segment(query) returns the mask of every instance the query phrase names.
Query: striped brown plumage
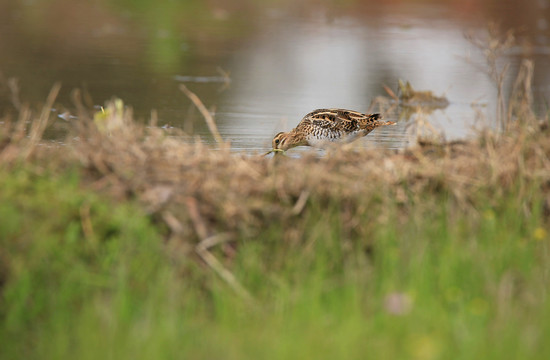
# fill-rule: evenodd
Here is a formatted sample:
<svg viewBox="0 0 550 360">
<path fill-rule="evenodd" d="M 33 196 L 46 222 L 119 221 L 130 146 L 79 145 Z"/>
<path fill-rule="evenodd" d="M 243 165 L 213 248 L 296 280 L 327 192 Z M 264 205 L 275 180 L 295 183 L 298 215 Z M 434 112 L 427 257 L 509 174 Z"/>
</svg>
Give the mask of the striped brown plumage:
<svg viewBox="0 0 550 360">
<path fill-rule="evenodd" d="M 287 150 L 293 147 L 300 146 L 319 146 L 331 142 L 349 142 L 366 135 L 377 127 L 394 124 L 394 122 L 388 121 L 381 121 L 381 114 L 365 114 L 350 110 L 340 109 L 318 109 L 307 114 L 294 129 L 289 132 L 282 132 L 277 134 L 272 141 L 273 150 Z"/>
</svg>

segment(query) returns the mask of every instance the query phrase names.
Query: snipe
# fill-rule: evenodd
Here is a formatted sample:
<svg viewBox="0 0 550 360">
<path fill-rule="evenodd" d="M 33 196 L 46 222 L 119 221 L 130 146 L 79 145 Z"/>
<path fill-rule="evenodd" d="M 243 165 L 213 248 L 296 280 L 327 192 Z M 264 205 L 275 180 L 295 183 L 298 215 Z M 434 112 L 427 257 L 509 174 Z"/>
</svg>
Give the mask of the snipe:
<svg viewBox="0 0 550 360">
<path fill-rule="evenodd" d="M 394 122 L 388 121 L 382 121 L 380 114 L 365 114 L 350 110 L 340 109 L 318 109 L 307 114 L 294 129 L 289 132 L 281 132 L 276 135 L 272 141 L 273 151 L 285 151 L 293 147 L 300 146 L 321 146 L 324 144 L 332 142 L 350 142 L 366 135 L 376 128 L 382 126 L 395 124 Z"/>
</svg>

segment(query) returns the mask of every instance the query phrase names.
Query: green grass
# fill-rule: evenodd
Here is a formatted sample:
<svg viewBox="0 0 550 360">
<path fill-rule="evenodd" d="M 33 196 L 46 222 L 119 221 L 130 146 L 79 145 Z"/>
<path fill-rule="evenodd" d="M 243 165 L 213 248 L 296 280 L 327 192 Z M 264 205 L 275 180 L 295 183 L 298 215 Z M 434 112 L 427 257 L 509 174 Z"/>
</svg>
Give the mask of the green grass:
<svg viewBox="0 0 550 360">
<path fill-rule="evenodd" d="M 549 262 L 549 239 L 537 188 L 504 191 L 497 199 L 481 193 L 468 208 L 457 205 L 443 190 L 438 194 L 427 194 L 425 199 L 387 210 L 372 199 L 362 199 L 370 210 L 361 215 L 361 222 L 350 229 L 337 198 L 327 205 L 312 195 L 301 215 L 284 224 L 274 223 L 251 238 L 242 236 L 238 241 L 236 255 L 223 261 L 255 299 L 252 304 L 240 298 L 206 266 L 165 246 L 162 231 L 134 202 L 118 203 L 83 187 L 77 170 L 68 170 L 60 175 L 25 167 L 14 170 L 0 170 L 0 354 L 2 359 L 95 359 L 99 358 L 116 359 L 300 359 L 307 358 L 378 359 L 546 359 L 550 357 Z M 386 303 L 393 297 L 404 301 L 393 308 Z M 217 249 L 213 252 L 222 260 L 224 255 Z M 375 217 L 383 210 L 388 216 Z"/>
</svg>

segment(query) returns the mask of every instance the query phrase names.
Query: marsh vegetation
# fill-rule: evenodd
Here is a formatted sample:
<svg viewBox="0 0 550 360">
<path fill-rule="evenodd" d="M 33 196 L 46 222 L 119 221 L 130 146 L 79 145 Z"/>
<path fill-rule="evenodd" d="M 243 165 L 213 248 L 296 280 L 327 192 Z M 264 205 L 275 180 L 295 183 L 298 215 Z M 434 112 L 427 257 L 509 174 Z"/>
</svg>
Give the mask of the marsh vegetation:
<svg viewBox="0 0 550 360">
<path fill-rule="evenodd" d="M 449 140 L 429 123 L 434 109 L 424 104 L 402 107 L 390 98 L 379 97 L 371 106 L 400 121 L 414 136 L 414 143 L 398 149 L 352 144 L 336 147 L 320 157 L 318 152 L 300 152 L 298 157 L 280 156 L 267 157 L 234 149 L 223 129 L 190 86 L 177 86 L 197 109 L 213 142 L 190 135 L 183 127 L 166 127 L 159 113 L 153 110 L 144 122 L 124 100 L 115 98 L 98 107 L 89 101 L 89 93 L 54 85 L 40 107 L 27 100 L 14 80 L 4 82 L 3 113 L 0 122 L 0 355 L 1 359 L 63 358 L 169 359 L 173 358 L 276 359 L 303 358 L 504 359 L 513 358 L 546 359 L 550 356 L 550 275 L 550 151 L 548 111 L 537 104 L 535 64 L 526 57 L 519 65 L 507 67 L 504 56 L 514 40 L 509 33 L 490 30 L 484 38 L 471 38 L 484 52 L 497 100 L 484 106 L 499 116 L 468 138 Z M 423 86 L 407 95 L 443 99 L 441 93 Z M 59 120 L 60 103 L 64 104 L 69 115 Z M 477 118 L 488 116 L 473 105 Z"/>
<path fill-rule="evenodd" d="M 200 142 L 184 142 L 178 131 L 157 128 L 154 116 L 148 125 L 135 122 L 121 100 L 110 102 L 99 112 L 80 106 L 62 147 L 41 139 L 51 119 L 50 109 L 59 88 L 55 86 L 41 111 L 23 107 L 16 117 L 4 117 L 0 142 L 0 234 L 1 348 L 3 358 L 170 358 L 182 356 L 196 358 L 347 358 L 380 357 L 428 359 L 449 358 L 546 358 L 550 351 L 546 340 L 550 330 L 548 265 L 550 258 L 548 219 L 550 212 L 550 147 L 547 118 L 534 115 L 518 95 L 510 113 L 515 115 L 502 132 L 485 131 L 469 141 L 423 142 L 402 151 L 341 147 L 324 157 L 306 153 L 300 158 L 236 155 L 223 141 L 215 149 Z"/>
</svg>

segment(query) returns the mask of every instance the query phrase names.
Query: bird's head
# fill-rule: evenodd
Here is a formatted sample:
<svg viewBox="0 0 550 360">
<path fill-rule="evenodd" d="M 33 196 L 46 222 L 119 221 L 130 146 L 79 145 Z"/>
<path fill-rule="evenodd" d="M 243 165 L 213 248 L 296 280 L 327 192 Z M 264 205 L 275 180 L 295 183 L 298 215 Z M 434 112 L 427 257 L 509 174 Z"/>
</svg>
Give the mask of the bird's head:
<svg viewBox="0 0 550 360">
<path fill-rule="evenodd" d="M 289 133 L 281 132 L 280 132 L 273 138 L 272 143 L 273 150 L 280 150 L 285 151 L 291 147 L 292 147 L 292 145 L 289 141 Z"/>
</svg>

